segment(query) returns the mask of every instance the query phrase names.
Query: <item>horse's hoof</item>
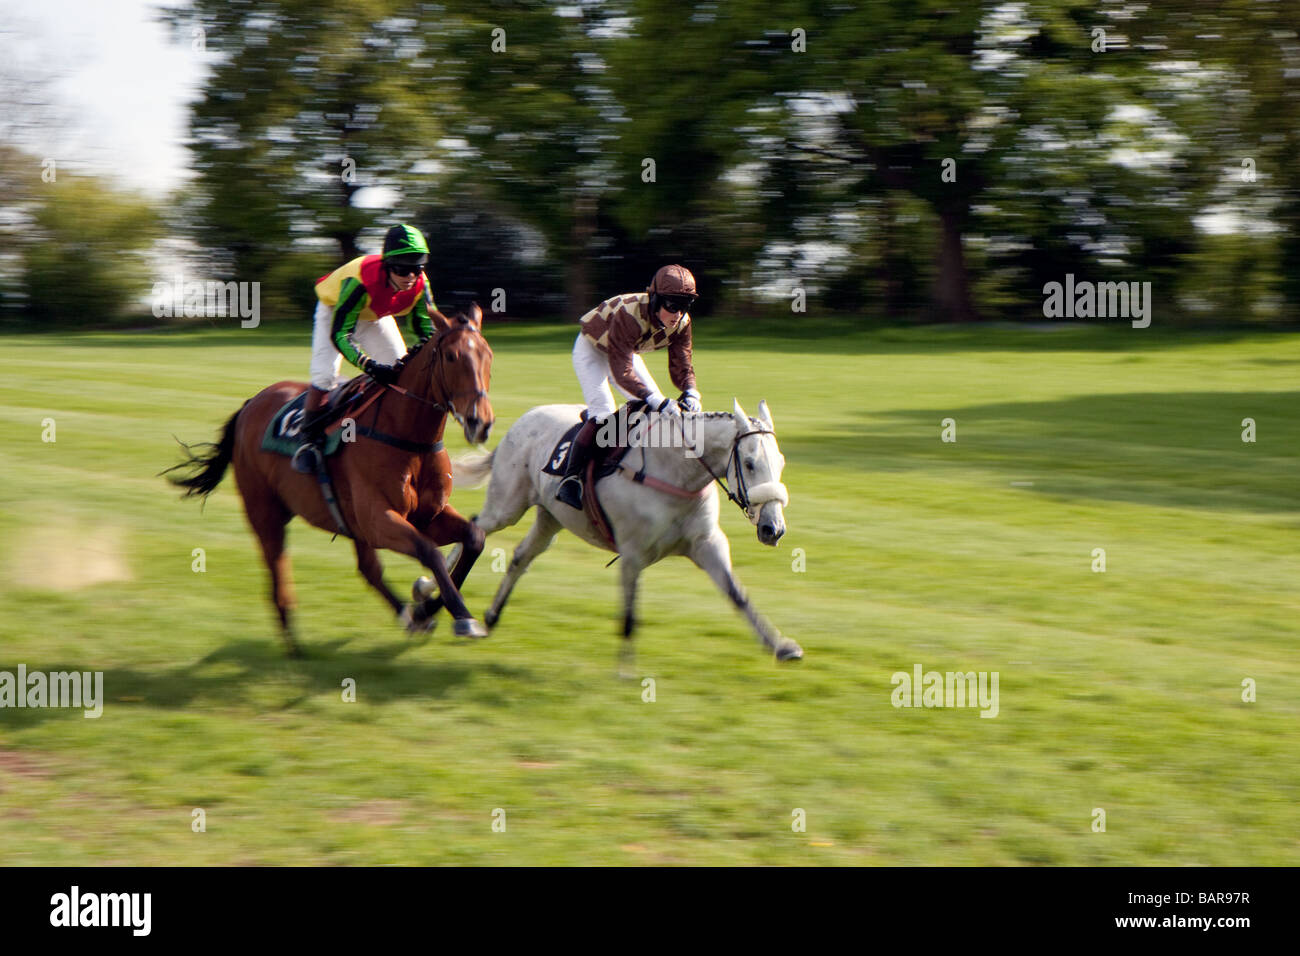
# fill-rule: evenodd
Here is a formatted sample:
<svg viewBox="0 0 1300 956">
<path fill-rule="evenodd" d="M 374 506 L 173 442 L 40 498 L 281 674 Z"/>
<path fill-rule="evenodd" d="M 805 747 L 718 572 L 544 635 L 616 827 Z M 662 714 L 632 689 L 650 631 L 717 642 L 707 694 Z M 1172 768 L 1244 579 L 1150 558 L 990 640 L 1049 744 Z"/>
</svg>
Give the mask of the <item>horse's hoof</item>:
<svg viewBox="0 0 1300 956">
<path fill-rule="evenodd" d="M 421 576 L 413 583 L 412 594 L 414 601 L 421 602 L 429 598 L 435 593 L 436 588 L 434 580 L 427 576 Z"/>
<path fill-rule="evenodd" d="M 475 619 L 471 618 L 457 619 L 454 623 L 454 634 L 458 637 L 482 638 L 487 636 L 487 631 L 481 623 Z"/>
<path fill-rule="evenodd" d="M 485 613 L 484 622 L 489 631 L 494 628 L 499 620 L 500 614 L 490 609 Z"/>
<path fill-rule="evenodd" d="M 778 647 L 776 653 L 776 659 L 781 662 L 795 660 L 801 660 L 803 656 L 803 651 L 797 643 L 787 640 Z"/>
<path fill-rule="evenodd" d="M 399 621 L 409 634 L 426 633 L 432 631 L 436 624 L 436 616 L 432 615 L 426 618 L 421 618 L 414 613 L 416 607 L 407 603 L 398 617 Z"/>
</svg>

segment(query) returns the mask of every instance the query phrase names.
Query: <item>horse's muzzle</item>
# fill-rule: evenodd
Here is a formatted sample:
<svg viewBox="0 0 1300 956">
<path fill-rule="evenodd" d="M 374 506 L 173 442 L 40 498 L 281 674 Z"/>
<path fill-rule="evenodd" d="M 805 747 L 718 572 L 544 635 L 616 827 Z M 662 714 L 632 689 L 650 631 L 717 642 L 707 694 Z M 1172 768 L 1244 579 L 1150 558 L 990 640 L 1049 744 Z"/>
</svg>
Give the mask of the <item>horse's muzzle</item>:
<svg viewBox="0 0 1300 956">
<path fill-rule="evenodd" d="M 785 532 L 785 525 L 783 517 L 783 507 L 779 501 L 770 501 L 761 506 L 756 523 L 759 543 L 769 546 L 776 546 Z"/>
<path fill-rule="evenodd" d="M 472 445 L 481 445 L 487 442 L 493 423 L 492 419 L 486 421 L 473 417 L 466 417 L 463 422 L 463 430 L 467 442 Z"/>
</svg>

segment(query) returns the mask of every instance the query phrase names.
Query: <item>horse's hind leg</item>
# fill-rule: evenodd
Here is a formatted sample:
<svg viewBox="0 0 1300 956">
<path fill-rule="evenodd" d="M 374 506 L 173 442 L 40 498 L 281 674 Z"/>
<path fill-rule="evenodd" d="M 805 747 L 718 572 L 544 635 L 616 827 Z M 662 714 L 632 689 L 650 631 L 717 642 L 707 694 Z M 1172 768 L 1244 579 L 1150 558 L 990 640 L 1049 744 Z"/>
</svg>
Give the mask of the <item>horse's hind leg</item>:
<svg viewBox="0 0 1300 956">
<path fill-rule="evenodd" d="M 796 642 L 784 636 L 760 613 L 752 605 L 732 570 L 728 540 L 719 528 L 710 535 L 694 542 L 689 553 L 690 558 L 707 573 L 717 586 L 735 605 L 745 615 L 761 642 L 773 652 L 778 660 L 801 659 L 803 652 Z"/>
<path fill-rule="evenodd" d="M 546 509 L 538 506 L 535 523 L 515 551 L 492 603 L 484 618 L 487 627 L 492 628 L 496 623 L 517 581 L 525 572 L 532 561 L 549 547 L 562 526 Z"/>
<path fill-rule="evenodd" d="M 395 613 L 401 616 L 404 609 L 404 603 L 386 584 L 383 579 L 383 567 L 376 550 L 368 544 L 358 539 L 354 539 L 358 569 L 365 579 L 389 604 Z"/>
<path fill-rule="evenodd" d="M 270 573 L 271 596 L 279 615 L 282 636 L 290 657 L 302 657 L 301 649 L 293 634 L 292 613 L 296 605 L 289 559 L 285 549 L 286 527 L 293 514 L 278 500 L 265 494 L 251 498 L 241 484 L 241 491 L 249 521 L 260 542 L 264 559 Z"/>
</svg>

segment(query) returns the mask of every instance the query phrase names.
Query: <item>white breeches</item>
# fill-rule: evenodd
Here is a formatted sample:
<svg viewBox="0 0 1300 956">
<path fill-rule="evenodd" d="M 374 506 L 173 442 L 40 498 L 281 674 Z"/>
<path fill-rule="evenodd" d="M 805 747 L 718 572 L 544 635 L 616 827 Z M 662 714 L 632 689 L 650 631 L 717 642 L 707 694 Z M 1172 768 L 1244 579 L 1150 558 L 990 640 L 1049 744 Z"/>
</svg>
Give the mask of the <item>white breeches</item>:
<svg viewBox="0 0 1300 956">
<path fill-rule="evenodd" d="M 589 417 L 596 419 L 606 418 L 615 411 L 615 401 L 610 385 L 614 384 L 621 394 L 630 399 L 634 397 L 613 382 L 608 357 L 580 332 L 573 348 L 573 363 L 588 410 Z M 639 355 L 633 355 L 633 371 L 651 392 L 659 392 L 656 383 Z"/>
<path fill-rule="evenodd" d="M 334 308 L 323 302 L 318 302 L 314 319 L 310 373 L 310 384 L 319 389 L 329 390 L 346 380 L 339 373 L 344 359 L 332 340 L 331 336 Z M 382 364 L 394 365 L 406 352 L 405 343 L 393 317 L 385 316 L 373 321 L 359 320 L 352 336 L 362 352 Z"/>
</svg>

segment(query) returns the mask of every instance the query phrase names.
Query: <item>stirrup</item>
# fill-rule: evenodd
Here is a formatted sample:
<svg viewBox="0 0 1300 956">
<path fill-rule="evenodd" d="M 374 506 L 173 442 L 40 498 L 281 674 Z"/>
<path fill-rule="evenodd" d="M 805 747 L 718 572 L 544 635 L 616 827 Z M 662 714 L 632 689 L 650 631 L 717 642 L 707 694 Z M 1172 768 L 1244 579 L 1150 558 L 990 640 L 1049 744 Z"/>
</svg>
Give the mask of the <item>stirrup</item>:
<svg viewBox="0 0 1300 956">
<path fill-rule="evenodd" d="M 576 475 L 568 475 L 563 478 L 556 491 L 557 500 L 578 510 L 582 510 L 584 489 L 582 480 Z"/>
<path fill-rule="evenodd" d="M 323 460 L 320 450 L 317 445 L 311 442 L 305 442 L 295 451 L 290 463 L 293 471 L 303 474 L 315 474 L 322 466 Z"/>
</svg>

